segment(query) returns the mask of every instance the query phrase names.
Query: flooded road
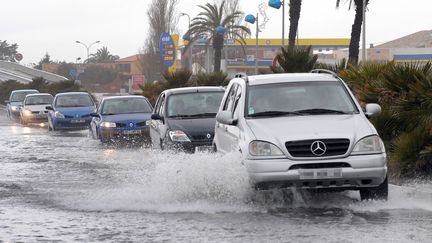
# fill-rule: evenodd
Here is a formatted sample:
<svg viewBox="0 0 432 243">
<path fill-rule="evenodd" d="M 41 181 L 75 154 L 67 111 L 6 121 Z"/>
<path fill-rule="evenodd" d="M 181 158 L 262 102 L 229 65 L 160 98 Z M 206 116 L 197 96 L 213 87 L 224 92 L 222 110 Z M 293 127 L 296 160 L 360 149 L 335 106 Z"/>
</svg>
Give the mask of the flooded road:
<svg viewBox="0 0 432 243">
<path fill-rule="evenodd" d="M 144 148 L 118 148 L 106 147 L 88 138 L 87 132 L 48 133 L 47 129 L 23 127 L 10 121 L 0 112 L 0 242 L 33 242 L 37 241 L 76 242 L 242 242 L 432 242 L 432 182 L 418 182 L 400 186 L 390 185 L 389 202 L 360 202 L 358 192 L 350 192 L 312 195 L 294 191 L 288 200 L 275 192 L 269 200 L 250 200 L 251 195 L 246 174 L 234 155 L 223 157 L 211 154 L 198 154 L 164 153 Z"/>
</svg>

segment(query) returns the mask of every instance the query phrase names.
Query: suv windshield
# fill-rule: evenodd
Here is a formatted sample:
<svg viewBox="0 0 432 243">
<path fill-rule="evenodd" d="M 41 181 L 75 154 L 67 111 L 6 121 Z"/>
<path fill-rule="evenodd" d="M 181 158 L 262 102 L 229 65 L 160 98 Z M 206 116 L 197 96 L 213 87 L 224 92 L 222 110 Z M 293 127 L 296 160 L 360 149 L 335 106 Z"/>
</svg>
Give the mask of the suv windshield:
<svg viewBox="0 0 432 243">
<path fill-rule="evenodd" d="M 26 98 L 25 101 L 25 105 L 38 105 L 47 104 L 51 104 L 53 100 L 53 97 L 50 95 L 37 95 L 35 96 L 31 96 Z"/>
<path fill-rule="evenodd" d="M 28 94 L 30 94 L 39 93 L 36 91 L 24 91 L 22 92 L 17 92 L 13 93 L 10 99 L 11 102 L 23 102 L 25 98 Z"/>
<path fill-rule="evenodd" d="M 248 117 L 271 116 L 298 115 L 338 114 L 350 114 L 358 112 L 358 111 L 344 85 L 340 82 L 296 82 L 259 85 L 250 87 L 249 92 L 246 112 Z"/>
<path fill-rule="evenodd" d="M 152 109 L 150 105 L 147 101 L 146 99 L 140 98 L 123 98 L 119 99 L 105 100 L 103 103 L 101 113 L 103 115 L 123 114 L 136 113 L 151 113 Z"/>
<path fill-rule="evenodd" d="M 85 107 L 94 106 L 94 103 L 92 99 L 89 95 L 85 94 L 79 95 L 76 94 L 72 95 L 62 95 L 57 97 L 55 105 L 57 107 Z"/>
<path fill-rule="evenodd" d="M 215 117 L 224 94 L 224 91 L 218 92 L 198 92 L 181 94 L 177 94 L 169 96 L 168 100 L 167 109 L 167 116 L 172 118 L 173 117 Z"/>
</svg>

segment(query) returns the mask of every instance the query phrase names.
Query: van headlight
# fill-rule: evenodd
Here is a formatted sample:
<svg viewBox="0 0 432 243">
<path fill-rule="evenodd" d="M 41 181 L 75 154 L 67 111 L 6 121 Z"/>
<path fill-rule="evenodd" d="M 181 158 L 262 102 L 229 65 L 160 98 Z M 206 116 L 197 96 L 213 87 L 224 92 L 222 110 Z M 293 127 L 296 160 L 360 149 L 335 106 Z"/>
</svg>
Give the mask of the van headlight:
<svg viewBox="0 0 432 243">
<path fill-rule="evenodd" d="M 11 106 L 11 110 L 13 111 L 17 111 L 18 109 L 18 107 L 16 106 Z"/>
<path fill-rule="evenodd" d="M 178 130 L 173 130 L 175 131 L 169 131 L 169 135 L 172 142 L 191 142 L 191 141 L 186 134 L 182 131 Z"/>
<path fill-rule="evenodd" d="M 253 156 L 280 156 L 284 155 L 282 151 L 275 145 L 271 143 L 263 141 L 252 141 L 249 145 L 249 153 Z"/>
<path fill-rule="evenodd" d="M 110 122 L 102 122 L 101 125 L 101 127 L 108 128 L 114 128 L 116 127 L 116 123 Z"/>
<path fill-rule="evenodd" d="M 57 111 L 56 111 L 54 115 L 56 118 L 65 118 L 65 116 L 61 113 Z"/>
<path fill-rule="evenodd" d="M 357 142 L 352 152 L 351 151 L 351 155 L 359 155 L 372 154 L 385 153 L 385 149 L 384 145 L 382 141 L 378 136 L 374 135 L 372 136 L 366 137 Z"/>
<path fill-rule="evenodd" d="M 23 111 L 23 115 L 26 116 L 31 116 L 32 115 L 32 111 L 28 110 L 29 109 L 24 109 Z"/>
</svg>

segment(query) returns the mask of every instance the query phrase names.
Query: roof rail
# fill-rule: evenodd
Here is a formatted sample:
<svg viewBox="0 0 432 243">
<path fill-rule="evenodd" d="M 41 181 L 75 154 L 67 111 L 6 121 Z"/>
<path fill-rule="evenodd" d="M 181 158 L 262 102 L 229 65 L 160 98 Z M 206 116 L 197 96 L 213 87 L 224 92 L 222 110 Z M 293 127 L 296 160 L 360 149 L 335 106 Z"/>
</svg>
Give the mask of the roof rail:
<svg viewBox="0 0 432 243">
<path fill-rule="evenodd" d="M 322 73 L 329 74 L 338 79 L 339 79 L 339 76 L 334 72 L 330 70 L 326 69 L 314 69 L 310 72 L 313 73 Z"/>
<path fill-rule="evenodd" d="M 247 84 L 249 81 L 248 77 L 246 73 L 239 73 L 234 76 L 236 78 L 241 78 L 245 80 Z"/>
</svg>

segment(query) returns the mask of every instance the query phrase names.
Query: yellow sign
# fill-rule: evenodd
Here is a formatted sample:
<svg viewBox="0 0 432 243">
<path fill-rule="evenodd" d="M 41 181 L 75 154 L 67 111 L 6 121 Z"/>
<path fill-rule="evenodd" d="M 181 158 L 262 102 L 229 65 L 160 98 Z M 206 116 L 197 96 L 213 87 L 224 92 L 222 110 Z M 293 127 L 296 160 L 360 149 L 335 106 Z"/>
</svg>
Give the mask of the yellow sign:
<svg viewBox="0 0 432 243">
<path fill-rule="evenodd" d="M 179 36 L 178 34 L 175 34 L 171 35 L 173 39 L 176 50 L 176 53 L 179 53 Z M 174 72 L 176 71 L 177 65 L 177 57 L 175 57 L 174 63 L 175 64 L 170 67 L 169 67 L 168 71 L 173 73 Z"/>
</svg>

